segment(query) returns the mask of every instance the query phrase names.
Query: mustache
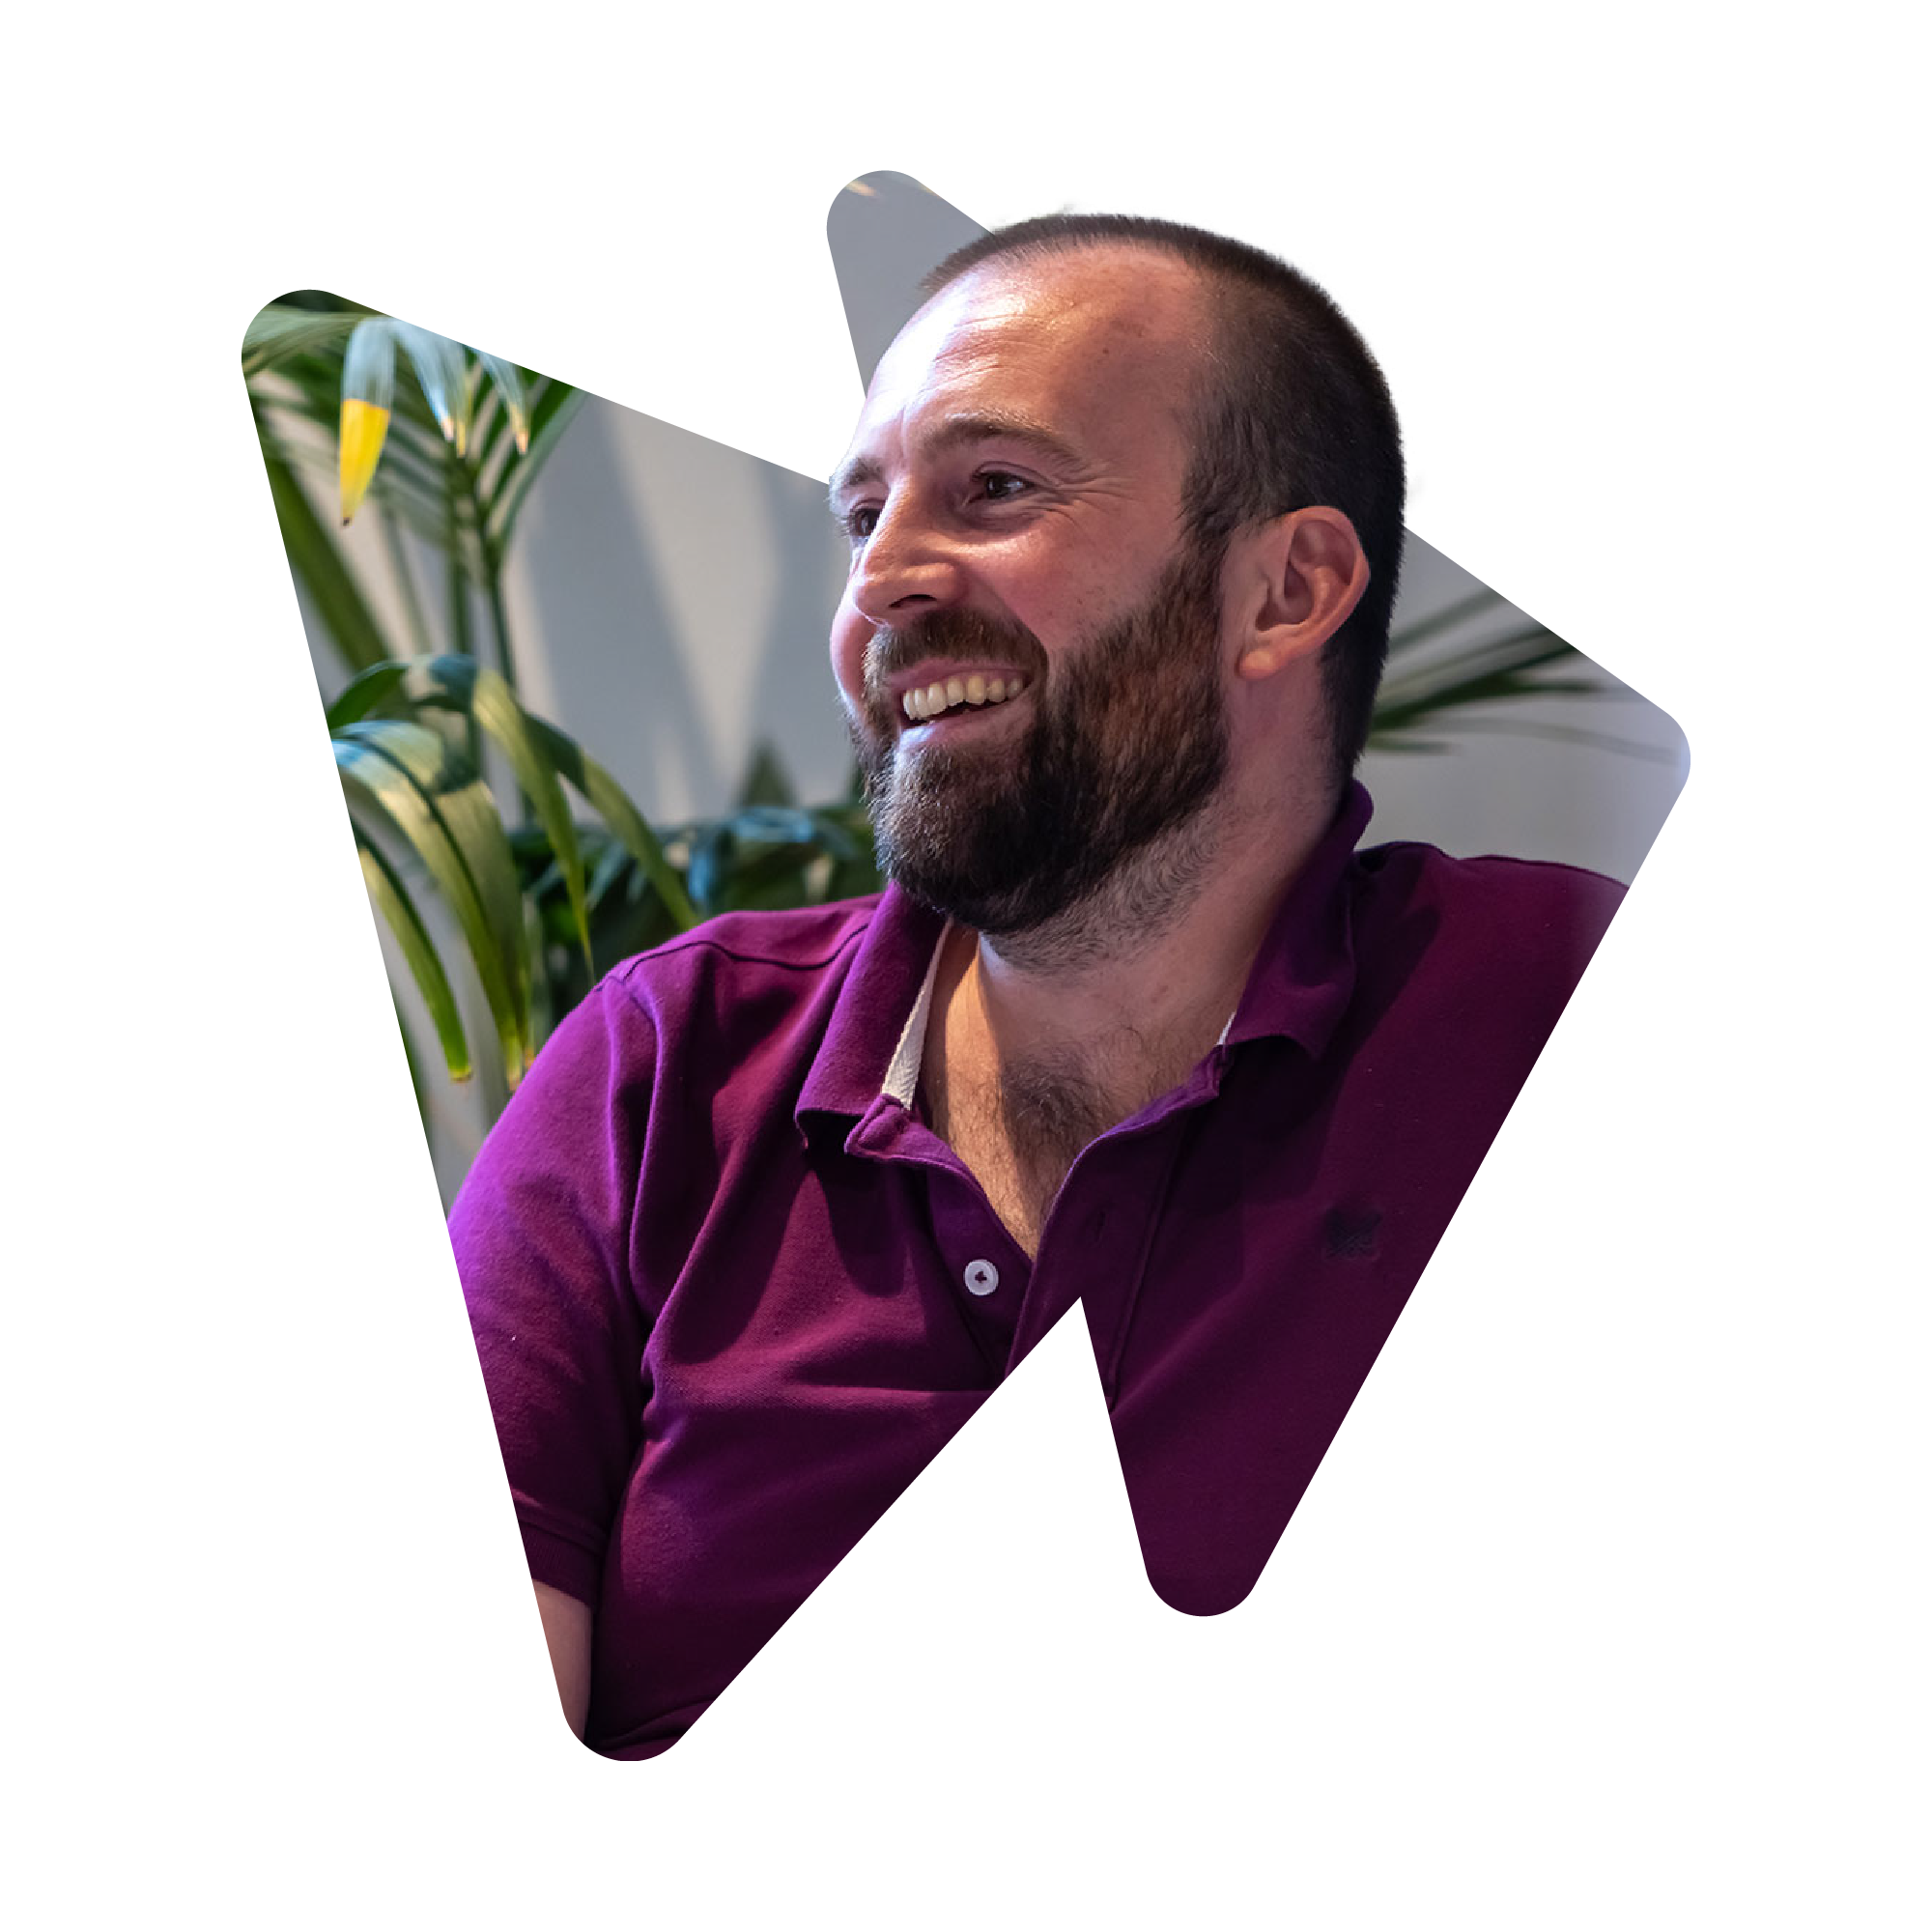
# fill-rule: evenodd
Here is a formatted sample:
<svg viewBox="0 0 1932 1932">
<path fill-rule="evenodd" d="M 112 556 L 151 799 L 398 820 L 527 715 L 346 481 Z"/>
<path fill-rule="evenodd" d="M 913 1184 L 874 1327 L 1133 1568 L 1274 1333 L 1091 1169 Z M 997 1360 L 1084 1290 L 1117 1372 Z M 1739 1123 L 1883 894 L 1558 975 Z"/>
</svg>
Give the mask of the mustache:
<svg viewBox="0 0 1932 1932">
<path fill-rule="evenodd" d="M 887 704 L 886 680 L 927 660 L 937 658 L 968 658 L 1005 665 L 1042 677 L 1047 658 L 1036 636 L 1022 625 L 1000 623 L 978 612 L 942 609 L 904 626 L 883 626 L 875 631 L 867 651 L 864 679 L 867 696 L 877 707 Z"/>
</svg>

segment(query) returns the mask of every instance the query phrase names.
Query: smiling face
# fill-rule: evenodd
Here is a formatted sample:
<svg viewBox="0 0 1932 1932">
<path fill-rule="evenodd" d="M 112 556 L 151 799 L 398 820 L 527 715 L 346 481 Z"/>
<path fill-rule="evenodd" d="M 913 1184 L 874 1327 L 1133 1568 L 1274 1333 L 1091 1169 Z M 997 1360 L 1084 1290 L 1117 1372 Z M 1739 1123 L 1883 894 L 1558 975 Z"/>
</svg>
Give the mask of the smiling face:
<svg viewBox="0 0 1932 1932">
<path fill-rule="evenodd" d="M 1027 264 L 994 261 L 949 286 L 911 322 L 879 366 L 832 500 L 852 543 L 852 572 L 833 628 L 832 658 L 868 783 L 886 868 L 913 892 L 984 932 L 1027 931 L 1083 897 L 1131 854 L 1185 825 L 1220 785 L 1228 757 L 1215 565 L 1184 542 L 1179 501 L 1190 450 L 1186 424 L 1208 324 L 1191 270 L 1155 253 L 1105 248 Z"/>
</svg>

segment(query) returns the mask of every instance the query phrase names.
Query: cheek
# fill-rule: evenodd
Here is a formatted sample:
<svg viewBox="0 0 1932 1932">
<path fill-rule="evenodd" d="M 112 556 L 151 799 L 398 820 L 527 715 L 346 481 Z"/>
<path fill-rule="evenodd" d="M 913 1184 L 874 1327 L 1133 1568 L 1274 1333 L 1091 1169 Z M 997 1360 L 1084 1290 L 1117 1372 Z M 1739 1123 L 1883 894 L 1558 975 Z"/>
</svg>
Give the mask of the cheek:
<svg viewBox="0 0 1932 1932">
<path fill-rule="evenodd" d="M 854 608 L 848 595 L 840 604 L 835 615 L 830 638 L 830 658 L 835 678 L 842 695 L 855 704 L 863 695 L 866 655 L 873 628 Z"/>
<path fill-rule="evenodd" d="M 1046 570 L 1023 575 L 1015 571 L 999 587 L 1000 610 L 1005 621 L 1028 632 L 1051 655 L 1079 642 L 1106 626 L 1112 615 L 1132 602 L 1122 597 L 1118 580 L 1087 572 Z"/>
</svg>

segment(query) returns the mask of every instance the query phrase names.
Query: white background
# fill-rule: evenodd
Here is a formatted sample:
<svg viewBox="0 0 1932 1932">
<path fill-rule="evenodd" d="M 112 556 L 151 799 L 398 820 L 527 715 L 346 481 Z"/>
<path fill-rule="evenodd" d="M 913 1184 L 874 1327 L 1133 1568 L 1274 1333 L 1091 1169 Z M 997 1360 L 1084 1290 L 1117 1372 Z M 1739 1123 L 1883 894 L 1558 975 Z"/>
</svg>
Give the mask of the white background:
<svg viewBox="0 0 1932 1932">
<path fill-rule="evenodd" d="M 1133 33 L 1124 14 L 811 12 L 610 26 L 570 9 L 125 14 L 14 30 L 6 457 L 11 1201 L 3 1405 L 14 1495 L 6 1654 L 12 1887 L 36 1923 L 635 1923 L 1902 1926 L 1922 1915 L 1924 1537 L 1921 962 L 1910 777 L 1923 765 L 1923 348 L 1913 61 L 1888 10 L 1675 6 L 1613 10 L 1192 7 Z M 1617 924 L 1257 1593 L 1225 1619 L 1177 1618 L 1145 1589 L 1083 1333 L 1065 1325 L 674 1752 L 629 1768 L 580 1751 L 556 1711 L 236 363 L 246 319 L 285 288 L 332 287 L 810 474 L 827 469 L 849 427 L 852 360 L 822 229 L 830 194 L 871 168 L 905 170 L 989 224 L 1064 204 L 1178 214 L 1280 248 L 1336 289 L 1379 353 L 1406 417 L 1415 529 L 1678 719 L 1692 775 Z"/>
</svg>

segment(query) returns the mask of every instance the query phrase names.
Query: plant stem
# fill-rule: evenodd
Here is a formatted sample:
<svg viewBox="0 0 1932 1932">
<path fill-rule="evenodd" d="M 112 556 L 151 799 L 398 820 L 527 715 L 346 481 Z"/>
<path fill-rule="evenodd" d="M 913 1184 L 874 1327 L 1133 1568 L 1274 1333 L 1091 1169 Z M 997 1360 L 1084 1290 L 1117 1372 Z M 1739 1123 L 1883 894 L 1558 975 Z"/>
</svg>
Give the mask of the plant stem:
<svg viewBox="0 0 1932 1932">
<path fill-rule="evenodd" d="M 447 593 L 451 650 L 458 655 L 473 656 L 469 602 L 469 580 L 464 557 L 461 523 L 461 497 L 467 468 L 449 445 L 444 447 L 444 505 L 447 558 Z M 480 774 L 484 771 L 481 732 L 472 716 L 466 718 L 466 750 L 472 768 Z"/>
<path fill-rule="evenodd" d="M 478 470 L 466 463 L 462 468 L 470 518 L 476 533 L 477 551 L 499 672 L 515 694 L 518 689 L 517 671 L 511 644 L 501 582 L 503 555 L 487 529 Z"/>
<path fill-rule="evenodd" d="M 448 609 L 451 649 L 459 655 L 473 656 L 468 573 L 464 555 L 461 523 L 461 496 L 464 480 L 464 466 L 452 449 L 446 449 L 444 504 L 447 555 Z"/>
<path fill-rule="evenodd" d="M 425 613 L 398 524 L 386 507 L 382 507 L 378 513 L 393 574 L 402 597 L 412 640 L 417 655 L 433 655 L 435 647 L 429 632 Z"/>
<path fill-rule="evenodd" d="M 501 588 L 499 564 L 486 547 L 485 554 L 487 571 L 485 583 L 499 671 L 514 693 L 517 689 L 518 683 Z"/>
<path fill-rule="evenodd" d="M 503 556 L 486 529 L 477 470 L 468 464 L 462 466 L 472 523 L 476 532 L 477 547 L 498 670 L 514 696 L 518 695 L 518 681 L 501 584 Z M 528 824 L 534 815 L 528 799 L 520 785 L 515 787 L 519 822 Z"/>
</svg>

